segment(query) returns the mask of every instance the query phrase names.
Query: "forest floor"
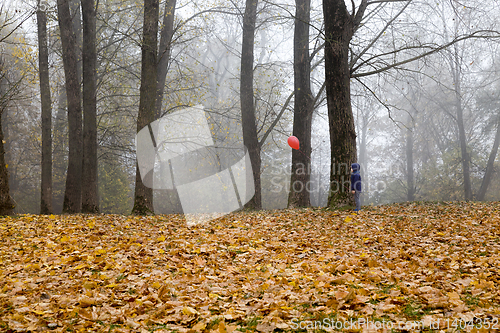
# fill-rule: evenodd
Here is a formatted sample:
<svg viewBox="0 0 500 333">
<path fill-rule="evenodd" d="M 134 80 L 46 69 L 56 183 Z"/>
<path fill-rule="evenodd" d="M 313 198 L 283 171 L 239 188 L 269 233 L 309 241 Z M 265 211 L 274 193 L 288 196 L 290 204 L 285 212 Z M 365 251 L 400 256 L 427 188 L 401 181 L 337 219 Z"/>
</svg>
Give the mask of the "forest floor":
<svg viewBox="0 0 500 333">
<path fill-rule="evenodd" d="M 471 203 L 420 203 L 367 207 L 358 214 L 320 209 L 300 209 L 234 213 L 202 225 L 188 227 L 181 216 L 158 216 L 144 217 L 109 215 L 83 215 L 49 216 L 25 215 L 0 219 L 0 332 L 52 331 L 57 332 L 232 332 L 327 331 L 362 332 L 438 332 L 467 331 L 485 332 L 500 331 L 500 203 Z"/>
</svg>

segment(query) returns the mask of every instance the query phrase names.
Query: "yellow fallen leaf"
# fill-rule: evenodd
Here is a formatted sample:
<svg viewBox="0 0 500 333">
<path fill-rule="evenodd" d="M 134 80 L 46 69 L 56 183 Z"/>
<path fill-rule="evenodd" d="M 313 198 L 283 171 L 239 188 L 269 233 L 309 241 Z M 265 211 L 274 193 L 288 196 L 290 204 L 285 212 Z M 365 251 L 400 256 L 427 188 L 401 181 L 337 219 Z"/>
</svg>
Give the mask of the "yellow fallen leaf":
<svg viewBox="0 0 500 333">
<path fill-rule="evenodd" d="M 81 296 L 78 301 L 81 307 L 88 307 L 94 305 L 95 305 L 96 302 L 95 299 L 91 298 L 87 296 Z"/>
<path fill-rule="evenodd" d="M 83 283 L 83 287 L 86 289 L 90 290 L 96 288 L 97 286 L 96 282 L 92 281 L 87 281 Z"/>
<path fill-rule="evenodd" d="M 104 281 L 107 280 L 108 280 L 111 278 L 109 277 L 105 274 L 101 273 L 103 274 L 100 274 L 99 278 Z"/>
<path fill-rule="evenodd" d="M 205 322 L 201 321 L 202 322 L 199 322 L 190 329 L 194 331 L 197 332 L 203 332 L 205 329 L 207 325 Z"/>
<path fill-rule="evenodd" d="M 99 249 L 95 251 L 95 254 L 98 255 L 102 255 L 107 253 L 108 252 L 104 249 Z"/>
<path fill-rule="evenodd" d="M 182 310 L 182 312 L 186 315 L 194 315 L 198 314 L 198 311 L 195 309 L 191 307 L 187 306 L 185 306 Z"/>
</svg>

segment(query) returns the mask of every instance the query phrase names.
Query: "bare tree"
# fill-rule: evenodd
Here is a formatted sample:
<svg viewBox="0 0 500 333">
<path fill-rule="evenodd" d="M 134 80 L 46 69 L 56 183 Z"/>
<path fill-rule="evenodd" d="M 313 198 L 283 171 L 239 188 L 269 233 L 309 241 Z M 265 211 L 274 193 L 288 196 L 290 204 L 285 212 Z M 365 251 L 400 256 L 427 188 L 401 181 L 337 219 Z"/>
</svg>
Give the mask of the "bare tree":
<svg viewBox="0 0 500 333">
<path fill-rule="evenodd" d="M 94 4 L 94 0 L 81 0 L 81 4 L 83 17 L 83 48 L 82 52 L 83 68 L 83 149 L 82 200 L 82 213 L 99 213 L 98 188 L 97 134 L 96 109 L 96 68 L 97 64 L 96 41 L 96 10 Z"/>
<path fill-rule="evenodd" d="M 157 92 L 157 81 L 156 83 L 158 65 L 157 60 L 157 43 L 159 8 L 159 0 L 144 0 L 144 11 L 143 38 L 141 47 L 142 51 L 141 82 L 140 93 L 139 112 L 137 120 L 137 131 L 141 130 L 155 119 L 155 108 Z M 154 212 L 153 203 L 153 190 L 145 186 L 142 181 L 138 165 L 137 163 L 136 168 L 136 180 L 135 187 L 134 206 L 132 210 L 132 214 L 143 215 Z"/>
<path fill-rule="evenodd" d="M 349 182 L 350 164 L 356 162 L 357 158 L 356 149 L 356 136 L 350 96 L 350 82 L 351 74 L 349 64 L 349 44 L 363 17 L 368 1 L 362 0 L 357 12 L 349 13 L 343 0 L 323 0 L 323 8 L 325 27 L 325 77 L 331 149 L 330 195 L 328 201 L 328 206 L 342 206 L 352 204 L 354 198 L 350 195 Z"/>
<path fill-rule="evenodd" d="M 256 22 L 258 0 L 246 0 L 245 12 L 243 19 L 243 36 L 242 41 L 241 64 L 240 95 L 243 136 L 243 142 L 249 152 L 253 173 L 255 189 L 255 195 L 245 206 L 249 208 L 259 209 L 262 207 L 261 196 L 260 171 L 261 167 L 260 146 L 258 142 L 254 100 L 253 75 L 255 26 Z"/>
<path fill-rule="evenodd" d="M 69 144 L 68 167 L 66 179 L 66 185 L 63 206 L 63 213 L 76 213 L 81 211 L 82 177 L 82 115 L 80 85 L 78 78 L 76 48 L 76 38 L 72 28 L 72 23 L 68 0 L 57 0 L 59 26 L 61 35 L 63 62 L 66 82 L 65 80 L 68 114 L 69 136 Z"/>
<path fill-rule="evenodd" d="M 450 52 L 449 62 L 452 75 L 454 91 L 456 114 L 456 119 L 458 128 L 458 132 L 461 155 L 462 170 L 464 183 L 464 194 L 466 202 L 473 199 L 472 191 L 472 187 L 470 173 L 470 154 L 467 148 L 467 140 L 464 121 L 464 115 L 461 84 L 462 78 L 462 62 L 459 53 L 458 45 L 455 44 Z"/>
<path fill-rule="evenodd" d="M 51 98 L 49 74 L 48 53 L 47 30 L 47 17 L 45 9 L 40 6 L 40 0 L 38 1 L 37 16 L 38 35 L 39 57 L 39 69 L 40 83 L 41 105 L 42 131 L 42 145 L 41 176 L 41 191 L 40 214 L 53 214 L 52 203 L 52 121 Z"/>
<path fill-rule="evenodd" d="M 5 159 L 4 138 L 1 119 L 10 102 L 17 93 L 17 91 L 20 81 L 14 82 L 7 82 L 6 67 L 5 69 L 3 60 L 0 56 L 0 216 L 4 215 L 8 215 L 12 213 L 15 207 L 14 202 L 10 194 L 9 179 L 9 174 Z"/>
<path fill-rule="evenodd" d="M 167 0 L 165 4 L 162 27 L 160 35 L 160 40 L 158 54 L 159 59 L 158 63 L 157 78 L 157 92 L 155 110 L 156 110 L 155 119 L 158 119 L 161 115 L 163 96 L 170 58 L 172 37 L 174 33 L 174 24 L 176 0 Z"/>
<path fill-rule="evenodd" d="M 293 129 L 293 135 L 297 137 L 301 144 L 300 150 L 292 150 L 292 163 L 291 182 L 289 196 L 289 206 L 293 207 L 298 206 L 310 206 L 310 190 L 309 186 L 311 177 L 311 136 L 312 118 L 314 107 L 314 99 L 311 90 L 311 64 L 309 50 L 310 0 L 296 0 L 295 26 L 294 39 L 294 89 L 295 95 Z"/>
</svg>

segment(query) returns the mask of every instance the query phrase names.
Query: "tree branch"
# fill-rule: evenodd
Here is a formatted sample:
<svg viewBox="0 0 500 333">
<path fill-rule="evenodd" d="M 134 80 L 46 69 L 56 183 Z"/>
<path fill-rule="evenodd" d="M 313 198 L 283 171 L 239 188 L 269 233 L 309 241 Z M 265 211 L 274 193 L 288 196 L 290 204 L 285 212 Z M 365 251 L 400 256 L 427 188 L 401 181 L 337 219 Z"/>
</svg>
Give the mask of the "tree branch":
<svg viewBox="0 0 500 333">
<path fill-rule="evenodd" d="M 429 55 L 440 51 L 444 49 L 461 41 L 473 38 L 485 38 L 483 39 L 492 38 L 500 38 L 500 33 L 496 31 L 486 30 L 480 30 L 468 35 L 456 38 L 450 42 L 440 46 L 433 48 L 429 51 L 423 53 L 417 56 L 398 62 L 389 65 L 372 71 L 356 74 L 351 74 L 351 78 L 358 78 L 371 75 L 380 73 L 385 71 L 396 67 L 425 57 Z M 478 35 L 482 33 L 492 33 L 497 34 L 492 36 L 482 35 Z M 409 47 L 404 49 L 423 48 L 423 46 L 417 46 L 413 47 Z M 384 54 L 392 54 L 402 51 L 397 49 L 396 51 Z M 358 65 L 354 71 L 360 67 Z"/>
<path fill-rule="evenodd" d="M 259 143 L 259 148 L 262 147 L 265 142 L 267 138 L 278 122 L 286 110 L 291 100 L 294 95 L 294 92 L 292 92 L 287 99 L 280 112 L 275 119 L 262 138 Z"/>
<path fill-rule="evenodd" d="M 390 20 L 387 23 L 384 27 L 379 33 L 370 43 L 367 47 L 360 52 L 360 54 L 355 56 L 352 60 L 350 65 L 351 71 L 355 63 L 368 51 L 383 34 L 387 29 L 403 12 L 408 6 L 411 2 L 412 1 L 408 1 L 406 5 Z"/>
</svg>

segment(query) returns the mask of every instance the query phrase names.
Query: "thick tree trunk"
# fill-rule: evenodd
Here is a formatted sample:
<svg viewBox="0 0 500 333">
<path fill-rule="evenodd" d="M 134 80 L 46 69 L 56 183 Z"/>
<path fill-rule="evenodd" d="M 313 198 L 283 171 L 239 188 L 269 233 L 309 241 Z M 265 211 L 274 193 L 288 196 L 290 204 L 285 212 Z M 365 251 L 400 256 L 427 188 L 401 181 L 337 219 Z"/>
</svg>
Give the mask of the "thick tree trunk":
<svg viewBox="0 0 500 333">
<path fill-rule="evenodd" d="M 157 85 L 157 93 L 155 111 L 156 109 L 155 119 L 161 118 L 162 112 L 161 112 L 166 79 L 170 59 L 171 47 L 171 43 L 174 31 L 174 23 L 176 0 L 167 0 L 165 4 L 165 8 L 162 27 L 160 35 L 160 41 L 158 54 Z"/>
<path fill-rule="evenodd" d="M 80 5 L 80 0 L 69 0 L 70 11 L 72 22 L 73 31 L 75 35 L 77 67 L 77 75 L 78 81 L 81 87 L 82 81 L 82 53 L 83 47 L 82 42 L 83 44 L 82 33 L 82 18 Z"/>
<path fill-rule="evenodd" d="M 63 205 L 63 213 L 76 213 L 81 211 L 82 167 L 82 116 L 80 86 L 77 73 L 76 40 L 75 35 L 72 29 L 72 24 L 68 0 L 57 0 L 58 14 L 58 18 L 61 35 L 63 62 L 65 75 L 65 81 L 68 111 L 69 151 L 65 193 Z"/>
<path fill-rule="evenodd" d="M 83 114 L 83 155 L 82 194 L 82 213 L 99 213 L 98 188 L 97 141 L 96 100 L 96 66 L 97 62 L 96 49 L 96 11 L 94 5 L 94 0 L 81 0 L 83 19 Z"/>
<path fill-rule="evenodd" d="M 53 214 L 52 201 L 52 120 L 51 99 L 49 75 L 48 55 L 47 36 L 47 17 L 45 11 L 37 10 L 38 39 L 39 51 L 39 71 L 40 83 L 41 105 L 42 146 L 41 167 L 41 191 L 40 214 Z M 37 7 L 40 8 L 40 2 Z"/>
<path fill-rule="evenodd" d="M 353 197 L 350 190 L 350 164 L 356 162 L 356 137 L 354 119 L 351 106 L 350 89 L 349 44 L 354 32 L 355 20 L 348 12 L 343 0 L 323 0 L 323 8 L 325 27 L 325 75 L 327 102 L 328 109 L 331 152 L 330 191 L 328 201 L 328 206 L 334 208 L 354 204 Z"/>
<path fill-rule="evenodd" d="M 159 0 L 144 0 L 144 16 L 143 31 L 142 54 L 141 79 L 139 111 L 137 122 L 137 132 L 145 126 L 155 120 L 155 107 L 157 88 L 157 42 L 159 7 Z M 143 215 L 154 213 L 153 202 L 153 190 L 145 186 L 142 181 L 137 163 L 136 168 L 136 178 L 134 204 L 132 214 Z"/>
<path fill-rule="evenodd" d="M 493 174 L 494 168 L 494 163 L 497 155 L 500 142 L 500 114 L 499 118 L 493 146 L 488 160 L 485 174 L 483 178 L 482 183 L 476 198 L 479 201 L 483 201 L 485 197 L 487 190 Z"/>
<path fill-rule="evenodd" d="M 249 152 L 253 172 L 255 191 L 255 195 L 245 206 L 246 208 L 261 209 L 262 205 L 261 200 L 261 188 L 260 171 L 261 165 L 260 148 L 257 136 L 257 126 L 256 122 L 254 101 L 253 78 L 254 46 L 255 24 L 256 20 L 258 0 L 246 0 L 246 4 L 243 22 L 243 33 L 242 42 L 241 65 L 240 96 L 242 118 L 243 140 L 244 144 Z"/>
<path fill-rule="evenodd" d="M 314 105 L 314 100 L 310 86 L 310 75 L 311 69 L 309 51 L 309 32 L 310 10 L 310 0 L 296 0 L 295 30 L 294 33 L 294 83 L 295 97 L 294 110 L 293 135 L 299 139 L 300 145 L 300 150 L 292 150 L 292 163 L 291 182 L 288 203 L 290 207 L 301 207 L 310 206 L 311 176 L 311 136 L 312 116 Z"/>
</svg>

